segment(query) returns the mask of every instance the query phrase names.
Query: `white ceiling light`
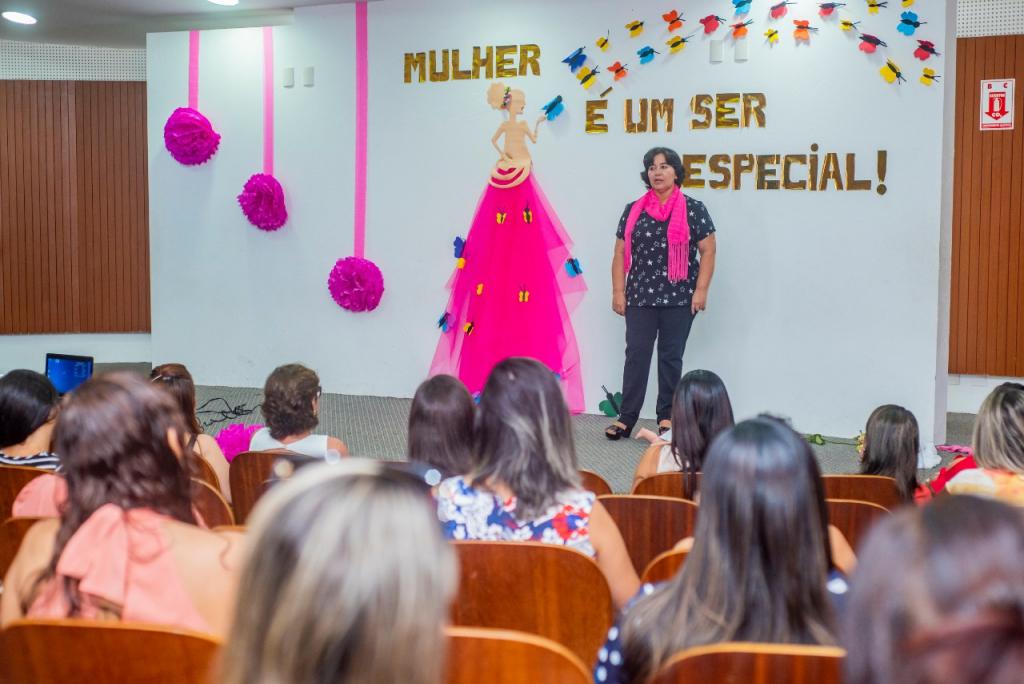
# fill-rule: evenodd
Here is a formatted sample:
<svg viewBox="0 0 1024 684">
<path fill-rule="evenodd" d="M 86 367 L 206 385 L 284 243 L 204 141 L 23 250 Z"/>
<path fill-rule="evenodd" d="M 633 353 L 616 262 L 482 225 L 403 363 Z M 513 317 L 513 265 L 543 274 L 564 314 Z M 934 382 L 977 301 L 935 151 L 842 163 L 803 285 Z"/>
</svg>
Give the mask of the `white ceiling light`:
<svg viewBox="0 0 1024 684">
<path fill-rule="evenodd" d="M 16 23 L 29 25 L 36 24 L 37 22 L 36 18 L 27 14 L 11 11 L 4 11 L 0 16 L 9 21 Z"/>
<path fill-rule="evenodd" d="M 208 0 L 209 3 L 225 6 L 234 6 L 238 4 L 239 0 Z"/>
</svg>

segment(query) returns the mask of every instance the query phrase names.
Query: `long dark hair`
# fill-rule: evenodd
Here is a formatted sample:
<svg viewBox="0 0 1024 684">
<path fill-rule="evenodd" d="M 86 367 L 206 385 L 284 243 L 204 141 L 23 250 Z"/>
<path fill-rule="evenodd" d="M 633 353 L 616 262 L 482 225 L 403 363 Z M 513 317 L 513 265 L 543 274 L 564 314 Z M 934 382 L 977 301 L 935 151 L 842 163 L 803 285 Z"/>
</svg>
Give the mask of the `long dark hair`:
<svg viewBox="0 0 1024 684">
<path fill-rule="evenodd" d="M 61 456 L 69 496 L 61 508 L 60 524 L 49 565 L 22 602 L 23 607 L 30 605 L 42 583 L 55 577 L 58 562 L 66 544 L 83 523 L 104 504 L 113 504 L 122 509 L 146 508 L 183 522 L 195 523 L 191 502 L 189 477 L 168 441 L 173 437 L 181 454 L 186 454 L 185 427 L 180 410 L 172 398 L 135 374 L 115 373 L 95 377 L 85 382 L 68 397 L 55 428 L 55 449 Z M 66 579 L 63 588 L 69 607 L 68 617 L 78 616 L 82 608 L 77 580 Z"/>
<path fill-rule="evenodd" d="M 25 369 L 11 370 L 0 378 L 0 449 L 22 443 L 45 423 L 52 418 L 57 409 L 59 399 L 57 391 L 47 377 L 37 372 Z"/>
<path fill-rule="evenodd" d="M 889 404 L 876 408 L 869 417 L 865 431 L 864 450 L 860 474 L 888 476 L 895 479 L 902 499 L 907 502 L 913 501 L 914 493 L 918 486 L 916 475 L 918 456 L 920 445 L 918 424 L 913 414 L 903 407 Z"/>
<path fill-rule="evenodd" d="M 474 474 L 473 485 L 485 484 L 492 479 L 507 485 L 517 498 L 516 515 L 521 519 L 530 519 L 538 516 L 555 503 L 559 492 L 580 487 L 573 433 L 569 413 L 559 385 L 550 369 L 534 359 L 516 357 L 505 359 L 493 368 L 481 395 L 474 443 L 478 464 Z"/>
<path fill-rule="evenodd" d="M 473 435 L 475 415 L 475 405 L 469 392 L 459 380 L 449 375 L 437 375 L 423 382 L 418 388 L 413 399 L 408 422 L 408 458 L 433 466 L 446 477 L 469 474 L 473 467 Z"/>
<path fill-rule="evenodd" d="M 843 622 L 843 644 L 848 650 L 845 681 L 849 684 L 955 684 L 966 683 L 1009 684 L 1019 682 L 1024 668 L 1024 516 L 1020 509 L 997 501 L 965 495 L 952 495 L 938 498 L 922 508 L 907 507 L 877 524 L 862 547 Z"/>
<path fill-rule="evenodd" d="M 679 469 L 684 473 L 683 484 L 683 497 L 693 500 L 696 488 L 696 475 L 703 469 L 706 451 L 714 438 L 724 430 L 735 424 L 729 395 L 724 384 L 719 376 L 709 370 L 693 370 L 684 375 L 676 387 L 672 408 L 672 454 Z"/>
<path fill-rule="evenodd" d="M 197 436 L 204 431 L 196 415 L 195 385 L 191 374 L 184 365 L 176 363 L 168 363 L 154 367 L 150 374 L 151 381 L 169 392 L 176 400 L 180 408 L 191 437 Z"/>
<path fill-rule="evenodd" d="M 782 422 L 767 417 L 740 422 L 719 435 L 711 445 L 703 475 L 700 510 L 692 549 L 678 575 L 660 590 L 639 600 L 626 615 L 622 629 L 625 663 L 633 681 L 644 681 L 678 650 L 725 641 L 742 641 L 805 644 L 834 644 L 833 610 L 825 588 L 829 567 L 827 511 L 819 468 L 807 442 Z"/>
</svg>

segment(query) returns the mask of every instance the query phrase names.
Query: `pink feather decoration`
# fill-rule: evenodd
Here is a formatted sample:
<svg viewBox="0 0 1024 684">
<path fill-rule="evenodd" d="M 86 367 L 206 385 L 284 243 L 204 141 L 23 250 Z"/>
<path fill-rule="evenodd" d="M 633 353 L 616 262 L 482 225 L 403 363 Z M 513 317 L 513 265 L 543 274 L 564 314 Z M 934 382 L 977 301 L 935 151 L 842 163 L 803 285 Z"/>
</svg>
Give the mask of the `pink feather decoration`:
<svg viewBox="0 0 1024 684">
<path fill-rule="evenodd" d="M 355 312 L 372 311 L 378 306 L 384 290 L 383 276 L 380 270 L 372 261 L 354 256 L 338 260 L 329 275 L 328 286 L 331 295 L 338 305 L 347 310 Z"/>
<path fill-rule="evenodd" d="M 200 165 L 209 160 L 217 151 L 221 137 L 213 128 L 211 123 L 205 116 L 195 109 L 185 107 L 175 109 L 165 124 L 164 131 L 165 146 L 174 159 L 184 165 Z"/>
<path fill-rule="evenodd" d="M 251 176 L 246 183 L 242 192 L 238 197 L 238 201 L 247 219 L 254 225 L 262 230 L 269 231 L 277 230 L 286 222 L 288 214 L 285 205 L 283 189 L 280 183 L 271 175 L 263 173 L 258 173 Z"/>
<path fill-rule="evenodd" d="M 265 426 L 261 424 L 247 425 L 240 423 L 235 423 L 227 426 L 220 431 L 215 438 L 225 458 L 229 463 L 239 454 L 248 451 L 253 434 Z"/>
</svg>

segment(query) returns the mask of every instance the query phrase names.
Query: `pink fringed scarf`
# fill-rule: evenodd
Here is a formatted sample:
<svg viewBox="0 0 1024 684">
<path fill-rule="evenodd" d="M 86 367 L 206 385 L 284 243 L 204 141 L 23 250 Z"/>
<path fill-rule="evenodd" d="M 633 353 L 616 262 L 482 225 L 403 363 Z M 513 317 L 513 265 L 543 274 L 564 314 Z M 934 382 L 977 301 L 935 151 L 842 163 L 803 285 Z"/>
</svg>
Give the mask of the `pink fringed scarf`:
<svg viewBox="0 0 1024 684">
<path fill-rule="evenodd" d="M 670 198 L 662 205 L 653 189 L 632 204 L 625 228 L 625 249 L 624 270 L 628 273 L 631 266 L 632 233 L 641 212 L 645 211 L 658 222 L 668 220 L 668 280 L 674 283 L 686 279 L 688 275 L 688 263 L 689 229 L 685 196 L 677 187 Z"/>
</svg>

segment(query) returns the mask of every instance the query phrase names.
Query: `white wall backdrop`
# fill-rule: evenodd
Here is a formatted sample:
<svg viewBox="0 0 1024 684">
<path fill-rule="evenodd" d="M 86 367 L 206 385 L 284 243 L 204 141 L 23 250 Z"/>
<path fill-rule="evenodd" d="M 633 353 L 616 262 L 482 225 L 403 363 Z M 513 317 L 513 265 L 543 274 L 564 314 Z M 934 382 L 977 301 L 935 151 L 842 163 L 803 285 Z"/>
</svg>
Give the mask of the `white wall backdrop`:
<svg viewBox="0 0 1024 684">
<path fill-rule="evenodd" d="M 915 411 L 925 434 L 941 434 L 935 419 L 939 337 L 940 211 L 944 86 L 920 86 L 921 63 L 911 57 L 916 41 L 897 34 L 898 6 L 869 16 L 859 4 L 850 15 L 864 31 L 882 36 L 909 82 L 897 87 L 881 80 L 884 56 L 860 53 L 856 38 L 817 16 L 817 2 L 802 0 L 778 23 L 782 41 L 771 49 L 764 41 L 768 9 L 755 2 L 747 62 L 733 62 L 732 40 L 726 40 L 725 62 L 710 65 L 708 43 L 698 34 L 682 53 L 667 58 L 662 3 L 600 0 L 494 2 L 385 0 L 370 3 L 370 103 L 367 253 L 384 271 L 386 294 L 377 311 L 354 315 L 337 308 L 326 291 L 326 277 L 335 260 L 351 253 L 353 163 L 354 11 L 351 5 L 296 9 L 294 25 L 275 28 L 277 77 L 285 67 L 316 67 L 316 87 L 277 88 L 276 173 L 288 196 L 289 223 L 274 235 L 248 225 L 234 200 L 248 176 L 261 168 L 261 43 L 258 29 L 202 33 L 200 107 L 223 136 L 220 152 L 205 166 L 191 170 L 172 161 L 162 145 L 162 123 L 186 99 L 187 34 L 151 34 L 148 41 L 153 361 L 179 360 L 189 365 L 201 384 L 259 385 L 275 365 L 297 359 L 317 369 L 328 391 L 409 397 L 429 367 L 452 266 L 451 239 L 466 232 L 495 155 L 488 142 L 501 119 L 485 103 L 486 80 L 403 84 L 403 53 L 459 48 L 465 62 L 475 46 L 535 43 L 542 48 L 542 75 L 508 80 L 527 94 L 529 120 L 552 96 L 563 94 L 567 112 L 542 130 L 534 154 L 537 177 L 573 239 L 591 289 L 575 316 L 589 409 L 596 411 L 601 385 L 620 387 L 624 324 L 610 309 L 609 263 L 616 223 L 625 203 L 641 194 L 641 156 L 651 145 L 667 145 L 689 154 L 807 154 L 815 142 L 822 152 L 857 153 L 859 177 L 875 180 L 875 151 L 888 151 L 887 193 L 757 191 L 749 174 L 740 190 L 686 190 L 706 203 L 718 227 L 718 262 L 707 311 L 696 320 L 683 365 L 713 369 L 726 380 L 739 417 L 766 410 L 791 416 L 799 429 L 836 435 L 854 435 L 876 404 L 897 402 Z M 759 91 L 767 96 L 766 128 L 689 130 L 688 104 L 693 94 Z M 603 71 L 616 58 L 630 64 L 633 72 L 608 95 L 608 134 L 588 135 L 583 131 L 585 103 L 611 80 L 584 92 L 560 59 L 584 44 Z M 624 97 L 675 98 L 674 132 L 628 135 L 621 126 Z M 919 2 L 926 24 L 917 34 L 947 48 L 946 8 Z M 725 13 L 726 2 L 699 0 L 686 4 L 684 36 L 709 12 Z M 809 46 L 794 46 L 791 19 L 804 17 L 820 28 Z M 630 40 L 622 26 L 633 18 L 647 21 L 644 35 Z M 647 43 L 663 54 L 641 67 L 634 52 Z M 600 54 L 592 41 L 611 29 L 614 48 Z M 945 75 L 943 57 L 927 64 Z"/>
</svg>

